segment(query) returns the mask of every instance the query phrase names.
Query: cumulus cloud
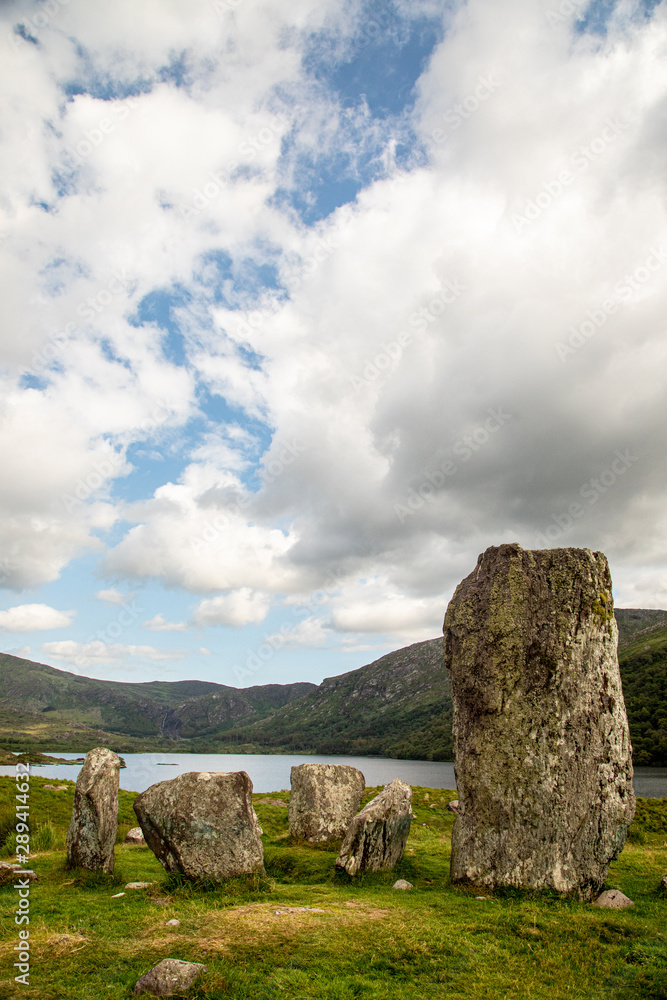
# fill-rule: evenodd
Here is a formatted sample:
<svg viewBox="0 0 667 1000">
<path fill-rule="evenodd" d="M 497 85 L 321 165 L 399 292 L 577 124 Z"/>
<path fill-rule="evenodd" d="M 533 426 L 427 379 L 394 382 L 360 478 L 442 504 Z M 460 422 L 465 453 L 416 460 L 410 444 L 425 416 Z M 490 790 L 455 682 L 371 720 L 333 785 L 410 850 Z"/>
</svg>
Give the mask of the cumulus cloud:
<svg viewBox="0 0 667 1000">
<path fill-rule="evenodd" d="M 150 631 L 185 631 L 188 627 L 186 623 L 174 623 L 166 621 L 162 614 L 157 614 L 151 619 L 143 623 L 143 627 Z"/>
<path fill-rule="evenodd" d="M 338 641 L 360 651 L 369 635 L 410 642 L 439 633 L 447 599 L 487 545 L 517 540 L 527 547 L 577 545 L 601 549 L 610 557 L 618 604 L 664 605 L 667 568 L 666 471 L 662 451 L 666 396 L 656 373 L 664 370 L 667 273 L 665 137 L 667 10 L 618 3 L 600 32 L 545 3 L 398 4 L 392 16 L 372 8 L 386 44 L 426 17 L 437 39 L 419 71 L 412 96 L 393 112 L 377 112 L 372 91 L 356 102 L 344 96 L 343 69 L 375 54 L 364 5 L 302 0 L 279 10 L 275 4 L 193 4 L 186 19 L 175 0 L 151 0 L 138 10 L 123 0 L 107 11 L 66 4 L 42 26 L 25 22 L 40 46 L 18 37 L 0 68 L 10 100 L 4 112 L 0 258 L 7 323 L 2 339 L 0 585 L 16 589 L 54 581 L 78 554 L 89 553 L 119 586 L 148 580 L 202 599 L 188 621 L 167 622 L 159 613 L 144 625 L 151 631 L 260 625 L 274 603 L 324 589 L 319 611 L 293 633 L 314 646 Z M 342 204 L 321 205 L 323 182 L 341 172 L 358 193 Z M 118 604 L 121 590 L 99 590 L 99 599 Z"/>
<path fill-rule="evenodd" d="M 129 600 L 133 600 L 137 595 L 129 593 L 124 594 L 114 588 L 109 588 L 100 590 L 95 593 L 95 597 L 99 600 L 110 605 L 121 605 Z"/>
<path fill-rule="evenodd" d="M 295 625 L 285 624 L 276 632 L 266 638 L 264 642 L 273 648 L 290 647 L 302 647 L 313 648 L 324 646 L 327 642 L 331 631 L 325 619 L 319 619 L 313 616 L 309 617 Z"/>
<path fill-rule="evenodd" d="M 23 632 L 42 631 L 66 627 L 71 625 L 76 613 L 75 611 L 60 611 L 43 604 L 25 604 L 0 611 L 0 631 L 15 633 Z"/>
<path fill-rule="evenodd" d="M 251 623 L 261 623 L 267 615 L 271 601 L 270 595 L 253 591 L 246 586 L 238 590 L 210 599 L 201 602 L 192 616 L 192 624 L 197 627 L 223 625 L 239 627 Z"/>
<path fill-rule="evenodd" d="M 83 643 L 71 640 L 43 643 L 42 651 L 62 662 L 83 668 L 90 666 L 123 664 L 129 660 L 146 661 L 180 661 L 187 655 L 187 651 L 178 649 L 160 650 L 148 645 L 109 643 L 99 640 Z"/>
</svg>

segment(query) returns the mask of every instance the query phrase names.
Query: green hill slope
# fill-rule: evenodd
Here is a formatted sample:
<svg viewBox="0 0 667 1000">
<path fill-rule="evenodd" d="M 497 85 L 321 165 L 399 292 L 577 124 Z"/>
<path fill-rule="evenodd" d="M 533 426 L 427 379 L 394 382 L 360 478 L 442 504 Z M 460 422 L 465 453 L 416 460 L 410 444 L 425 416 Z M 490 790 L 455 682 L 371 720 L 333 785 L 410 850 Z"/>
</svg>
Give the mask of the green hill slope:
<svg viewBox="0 0 667 1000">
<path fill-rule="evenodd" d="M 629 636 L 619 644 L 619 657 L 624 695 L 636 765 L 656 765 L 667 766 L 667 621 L 642 630 Z"/>
</svg>

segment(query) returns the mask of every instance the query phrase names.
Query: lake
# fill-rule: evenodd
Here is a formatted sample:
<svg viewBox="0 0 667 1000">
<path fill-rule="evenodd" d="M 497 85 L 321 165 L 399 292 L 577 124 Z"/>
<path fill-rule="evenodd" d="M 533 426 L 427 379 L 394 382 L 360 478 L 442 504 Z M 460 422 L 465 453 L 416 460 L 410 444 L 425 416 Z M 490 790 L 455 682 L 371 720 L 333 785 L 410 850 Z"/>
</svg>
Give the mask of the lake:
<svg viewBox="0 0 667 1000">
<path fill-rule="evenodd" d="M 251 778 L 255 792 L 270 792 L 290 788 L 290 767 L 305 763 L 324 763 L 349 764 L 361 770 L 369 786 L 383 785 L 397 777 L 412 785 L 452 789 L 456 788 L 453 763 L 449 762 L 434 762 L 373 757 L 293 755 L 189 754 L 146 753 L 142 754 L 121 754 L 128 766 L 120 771 L 120 787 L 126 790 L 141 792 L 156 782 L 169 779 L 189 771 L 234 771 L 245 770 Z M 634 786 L 636 794 L 643 797 L 667 797 L 667 768 L 638 767 L 635 771 Z M 55 779 L 76 779 L 81 765 L 53 765 L 31 768 L 32 774 Z M 67 759 L 74 759 L 82 754 L 71 754 L 54 751 L 52 755 Z M 14 767 L 1 767 L 0 775 L 14 775 Z"/>
</svg>

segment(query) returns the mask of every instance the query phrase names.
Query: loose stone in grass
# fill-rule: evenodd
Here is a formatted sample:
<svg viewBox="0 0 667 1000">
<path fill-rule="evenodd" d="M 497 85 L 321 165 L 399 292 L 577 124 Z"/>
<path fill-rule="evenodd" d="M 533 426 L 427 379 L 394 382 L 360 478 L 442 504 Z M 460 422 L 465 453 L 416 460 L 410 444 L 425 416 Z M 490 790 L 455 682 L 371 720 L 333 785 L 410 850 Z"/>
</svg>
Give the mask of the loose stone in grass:
<svg viewBox="0 0 667 1000">
<path fill-rule="evenodd" d="M 119 898 L 125 896 L 126 893 L 125 892 L 121 892 L 111 896 L 111 898 Z"/>
<path fill-rule="evenodd" d="M 458 813 L 459 805 L 459 801 L 460 800 L 456 799 L 451 801 L 447 804 L 447 810 L 454 813 Z"/>
<path fill-rule="evenodd" d="M 593 903 L 594 906 L 604 908 L 616 908 L 621 909 L 633 906 L 634 902 L 627 897 L 619 890 L 606 890 L 598 896 Z"/>
<path fill-rule="evenodd" d="M 180 926 L 180 920 L 176 919 L 177 918 L 173 918 L 167 921 L 165 926 L 178 927 Z"/>
<path fill-rule="evenodd" d="M 289 824 L 291 837 L 315 843 L 344 837 L 349 825 L 360 806 L 365 789 L 365 778 L 361 771 L 349 765 L 313 764 L 307 763 L 291 768 L 291 792 L 289 806 Z"/>
<path fill-rule="evenodd" d="M 619 856 L 635 809 L 630 742 L 617 656 L 617 634 L 608 564 L 603 553 L 571 548 L 525 551 L 517 543 L 488 548 L 479 558 L 476 569 L 458 587 L 444 617 L 445 662 L 450 672 L 454 710 L 454 750 L 459 806 L 452 834 L 451 881 L 482 887 L 510 886 L 522 889 L 552 889 L 590 900 L 602 890 L 611 860 Z"/>
<path fill-rule="evenodd" d="M 166 870 L 191 877 L 218 880 L 263 871 L 263 850 L 260 827 L 252 804 L 252 783 L 245 771 L 227 773 L 191 772 L 153 785 L 135 799 L 133 805 L 148 845 Z"/>
<path fill-rule="evenodd" d="M 164 959 L 140 978 L 134 988 L 134 994 L 149 993 L 159 996 L 171 996 L 177 993 L 181 994 L 188 990 L 199 976 L 207 971 L 207 966 L 200 963 L 193 963 L 172 959 Z"/>
<path fill-rule="evenodd" d="M 406 891 L 411 890 L 415 887 L 409 881 L 402 879 L 398 879 L 392 887 L 395 890 L 402 890 Z"/>
<path fill-rule="evenodd" d="M 95 748 L 87 754 L 76 783 L 71 820 L 67 836 L 67 855 L 69 865 L 94 871 L 113 872 L 114 864 L 114 848 L 118 824 L 118 795 L 120 760 L 116 754 L 106 748 Z"/>
<path fill-rule="evenodd" d="M 38 876 L 34 871 L 25 869 L 19 864 L 0 862 L 0 885 L 8 884 L 18 878 L 32 882 L 38 880 Z"/>
<path fill-rule="evenodd" d="M 142 832 L 141 827 L 135 827 L 129 830 L 123 842 L 127 844 L 132 844 L 145 846 L 146 842 Z"/>
<path fill-rule="evenodd" d="M 136 890 L 141 890 L 153 887 L 154 882 L 137 881 L 125 884 L 125 889 Z"/>
<path fill-rule="evenodd" d="M 354 817 L 345 837 L 335 865 L 346 870 L 349 875 L 364 871 L 389 871 L 402 857 L 410 830 L 412 791 L 409 785 L 395 778 Z"/>
</svg>

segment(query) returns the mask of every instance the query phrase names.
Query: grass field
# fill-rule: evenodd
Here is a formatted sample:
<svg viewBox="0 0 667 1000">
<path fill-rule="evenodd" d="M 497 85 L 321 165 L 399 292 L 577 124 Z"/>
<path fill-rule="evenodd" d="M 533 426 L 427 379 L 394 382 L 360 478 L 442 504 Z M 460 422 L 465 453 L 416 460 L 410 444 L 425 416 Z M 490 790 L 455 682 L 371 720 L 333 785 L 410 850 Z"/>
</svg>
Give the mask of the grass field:
<svg viewBox="0 0 667 1000">
<path fill-rule="evenodd" d="M 10 884 L 0 890 L 1 940 L 0 1000 L 127 1000 L 137 979 L 163 957 L 206 963 L 208 972 L 187 996 L 252 1000 L 349 1000 L 426 1000 L 432 998 L 507 998 L 545 1000 L 605 998 L 667 1000 L 667 899 L 659 883 L 667 871 L 667 800 L 640 800 L 639 818 L 623 854 L 611 867 L 607 887 L 619 888 L 636 902 L 626 911 L 600 910 L 573 900 L 508 892 L 477 900 L 474 893 L 449 886 L 449 846 L 453 815 L 444 808 L 455 792 L 414 788 L 414 820 L 405 857 L 392 873 L 352 878 L 333 869 L 337 850 L 293 845 L 288 836 L 286 808 L 262 800 L 288 800 L 288 792 L 254 796 L 264 833 L 266 876 L 234 881 L 222 887 L 197 886 L 166 875 L 148 848 L 117 844 L 114 876 L 100 876 L 67 871 L 63 846 L 75 786 L 70 781 L 66 792 L 44 790 L 45 778 L 31 778 L 31 845 L 38 852 L 29 862 L 40 878 L 31 890 L 30 936 L 32 961 L 29 987 L 13 982 L 16 892 Z M 0 778 L 0 840 L 5 858 L 11 853 L 15 786 L 12 778 Z M 121 792 L 119 842 L 134 822 L 133 793 Z M 112 898 L 130 881 L 152 881 L 153 887 Z M 414 883 L 411 893 L 391 889 L 397 877 Z M 180 927 L 165 926 L 172 917 L 180 920 Z"/>
</svg>

